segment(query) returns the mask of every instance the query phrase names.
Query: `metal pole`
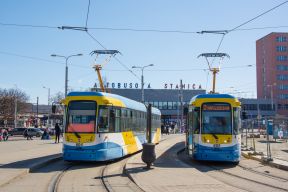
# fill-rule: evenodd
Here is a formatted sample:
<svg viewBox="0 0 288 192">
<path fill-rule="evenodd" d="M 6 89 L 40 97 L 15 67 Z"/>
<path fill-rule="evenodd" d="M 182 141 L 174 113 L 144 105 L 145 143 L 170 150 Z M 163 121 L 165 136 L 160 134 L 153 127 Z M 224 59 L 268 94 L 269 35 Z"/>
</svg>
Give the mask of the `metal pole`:
<svg viewBox="0 0 288 192">
<path fill-rule="evenodd" d="M 143 99 L 141 99 L 143 104 L 144 102 L 144 75 L 143 77 L 144 66 L 142 69 L 141 83 L 141 88 L 142 94 L 141 92 L 142 96 L 141 98 Z"/>
<path fill-rule="evenodd" d="M 152 141 L 152 131 L 151 127 L 152 129 L 151 124 L 152 116 L 151 109 L 152 105 L 150 104 L 148 104 L 147 113 L 147 127 L 148 139 L 148 143 L 151 143 Z"/>
<path fill-rule="evenodd" d="M 181 97 L 180 98 L 181 110 L 180 108 L 181 112 L 180 110 L 181 116 L 181 122 L 180 129 L 182 133 L 183 129 L 182 131 L 183 121 L 183 87 L 182 80 L 180 80 L 180 91 Z"/>
<path fill-rule="evenodd" d="M 247 119 L 245 125 L 246 123 L 246 147 L 248 150 L 248 124 Z"/>
<path fill-rule="evenodd" d="M 271 85 L 271 103 L 272 113 L 274 109 L 273 102 L 273 85 Z"/>
<path fill-rule="evenodd" d="M 217 70 L 213 69 L 213 84 L 212 93 L 215 93 L 215 89 L 216 79 L 216 71 Z"/>
<path fill-rule="evenodd" d="M 50 106 L 50 88 L 48 88 L 48 106 Z"/>
<path fill-rule="evenodd" d="M 17 98 L 15 97 L 14 103 L 15 101 L 14 108 L 15 106 L 14 113 L 14 128 L 18 127 L 17 126 Z"/>
<path fill-rule="evenodd" d="M 68 82 L 68 67 L 67 62 L 68 64 L 68 58 L 70 57 L 65 57 L 66 59 L 65 74 L 65 99 L 67 96 Z"/>
<path fill-rule="evenodd" d="M 37 97 L 37 109 L 36 107 L 37 111 L 37 115 L 36 118 L 37 124 L 36 124 L 38 128 L 38 107 L 39 97 Z"/>
</svg>

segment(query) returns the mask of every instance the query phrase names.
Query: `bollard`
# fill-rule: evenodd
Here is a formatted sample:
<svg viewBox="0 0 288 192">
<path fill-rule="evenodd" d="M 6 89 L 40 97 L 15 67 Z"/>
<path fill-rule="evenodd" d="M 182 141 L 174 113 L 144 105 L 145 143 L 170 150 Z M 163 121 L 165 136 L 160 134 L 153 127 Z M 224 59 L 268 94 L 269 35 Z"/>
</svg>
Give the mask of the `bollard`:
<svg viewBox="0 0 288 192">
<path fill-rule="evenodd" d="M 155 148 L 155 144 L 153 143 L 145 143 L 141 146 L 143 146 L 142 156 L 141 157 L 142 161 L 146 163 L 147 165 L 147 169 L 150 169 L 151 165 L 156 159 Z"/>
<path fill-rule="evenodd" d="M 145 143 L 141 146 L 143 146 L 142 156 L 141 157 L 142 161 L 146 163 L 147 165 L 147 169 L 150 169 L 151 165 L 156 159 L 155 149 L 155 145 L 156 144 L 152 143 L 152 138 L 151 121 L 152 119 L 151 106 L 152 108 L 151 104 L 148 104 L 147 109 L 147 133 L 146 131 L 147 135 L 148 143 Z"/>
</svg>

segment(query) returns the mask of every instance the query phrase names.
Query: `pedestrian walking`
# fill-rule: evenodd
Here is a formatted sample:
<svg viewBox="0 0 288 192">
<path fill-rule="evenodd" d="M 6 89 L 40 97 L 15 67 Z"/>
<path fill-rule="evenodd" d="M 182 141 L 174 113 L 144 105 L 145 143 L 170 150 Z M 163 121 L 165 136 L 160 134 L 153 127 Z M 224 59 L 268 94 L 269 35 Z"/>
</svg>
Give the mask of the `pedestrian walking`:
<svg viewBox="0 0 288 192">
<path fill-rule="evenodd" d="M 55 143 L 59 143 L 59 142 L 61 131 L 60 127 L 58 123 L 56 123 L 55 126 Z"/>
<path fill-rule="evenodd" d="M 5 141 L 7 141 L 9 136 L 9 134 L 7 130 L 7 129 L 4 128 L 2 132 L 4 142 Z"/>
<path fill-rule="evenodd" d="M 27 140 L 34 140 L 32 138 L 32 134 L 30 133 L 28 128 L 27 127 L 23 134 L 25 135 L 23 136 L 27 138 Z"/>
</svg>

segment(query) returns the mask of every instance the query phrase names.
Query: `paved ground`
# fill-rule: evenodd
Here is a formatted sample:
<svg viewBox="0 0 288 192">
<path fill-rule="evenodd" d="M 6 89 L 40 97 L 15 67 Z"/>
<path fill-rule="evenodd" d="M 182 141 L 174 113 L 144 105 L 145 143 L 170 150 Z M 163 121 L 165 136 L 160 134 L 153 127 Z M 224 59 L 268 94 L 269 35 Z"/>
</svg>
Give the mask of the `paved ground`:
<svg viewBox="0 0 288 192">
<path fill-rule="evenodd" d="M 184 135 L 169 135 L 168 138 L 156 146 L 157 159 L 154 164 L 151 170 L 144 169 L 146 165 L 142 162 L 141 157 L 141 153 L 134 156 L 127 162 L 126 167 L 126 172 L 131 176 L 138 186 L 142 188 L 145 192 L 174 192 L 193 191 L 212 191 L 239 191 L 238 189 L 227 185 L 186 164 L 181 161 L 177 158 L 177 152 L 183 148 Z M 169 149 L 171 151 L 168 153 L 164 153 Z"/>
<path fill-rule="evenodd" d="M 288 143 L 284 140 L 277 139 L 276 141 L 271 137 L 270 141 L 270 145 L 272 156 L 272 158 L 274 158 L 286 161 L 288 162 Z M 254 138 L 255 142 L 255 148 L 257 152 L 263 152 L 265 156 L 266 154 L 267 156 L 267 138 L 262 135 L 261 134 L 260 138 Z M 253 143 L 253 139 L 251 138 L 247 138 L 247 143 L 249 148 L 254 146 Z M 246 144 L 246 137 L 243 137 L 242 141 L 245 146 Z"/>
<path fill-rule="evenodd" d="M 34 168 L 38 166 L 40 162 L 42 163 L 59 156 L 62 151 L 62 144 L 54 144 L 54 140 L 41 140 L 39 139 L 27 140 L 20 138 L 14 140 L 10 140 L 6 142 L 0 142 L 0 152 L 1 156 L 0 161 L 0 186 L 21 175 L 25 174 L 30 171 L 30 168 Z"/>
<path fill-rule="evenodd" d="M 242 159 L 239 166 L 227 163 L 202 162 L 194 161 L 189 158 L 184 154 L 182 154 L 182 160 L 177 154 L 178 151 L 184 147 L 184 135 L 170 135 L 156 147 L 157 159 L 151 169 L 147 170 L 145 165 L 141 159 L 141 153 L 134 156 L 126 163 L 126 172 L 132 177 L 136 184 L 146 192 L 150 192 L 191 191 L 217 191 L 221 192 L 228 191 L 254 191 L 258 192 L 267 191 L 288 191 L 288 176 L 286 171 L 281 170 L 264 165 L 259 162 L 243 158 Z"/>
</svg>

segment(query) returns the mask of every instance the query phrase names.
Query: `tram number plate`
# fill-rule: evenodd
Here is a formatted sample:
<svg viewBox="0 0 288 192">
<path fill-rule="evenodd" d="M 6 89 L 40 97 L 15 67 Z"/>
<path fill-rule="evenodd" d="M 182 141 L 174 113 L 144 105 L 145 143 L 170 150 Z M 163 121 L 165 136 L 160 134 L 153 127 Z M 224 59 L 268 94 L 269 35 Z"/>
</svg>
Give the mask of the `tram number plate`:
<svg viewBox="0 0 288 192">
<path fill-rule="evenodd" d="M 216 148 L 220 148 L 220 144 L 214 144 L 213 147 Z"/>
<path fill-rule="evenodd" d="M 76 147 L 82 147 L 83 144 L 81 143 L 76 143 Z"/>
</svg>

